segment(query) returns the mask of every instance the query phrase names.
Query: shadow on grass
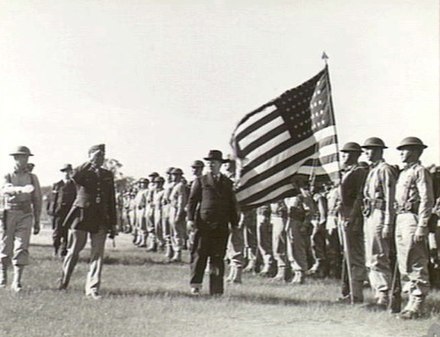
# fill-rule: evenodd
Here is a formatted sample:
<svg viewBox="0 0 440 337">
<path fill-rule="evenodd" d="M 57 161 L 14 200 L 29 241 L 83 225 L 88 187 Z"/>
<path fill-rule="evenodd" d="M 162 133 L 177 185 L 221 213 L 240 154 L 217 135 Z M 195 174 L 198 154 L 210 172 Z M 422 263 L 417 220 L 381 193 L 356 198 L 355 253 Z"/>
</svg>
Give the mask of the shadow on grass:
<svg viewBox="0 0 440 337">
<path fill-rule="evenodd" d="M 146 256 L 147 257 L 136 256 L 116 257 L 104 256 L 104 264 L 109 265 L 137 266 L 158 265 L 164 265 L 177 266 L 188 265 L 185 263 L 171 263 L 165 259 L 162 260 L 153 258 Z M 41 261 L 62 262 L 62 258 L 47 255 L 39 257 L 38 256 L 38 260 Z M 77 263 L 89 263 L 90 261 L 89 253 L 84 251 L 80 256 Z"/>
<path fill-rule="evenodd" d="M 215 295 L 213 296 L 206 293 L 196 296 L 190 294 L 189 289 L 185 291 L 183 290 L 165 289 L 147 290 L 133 289 L 127 290 L 119 289 L 117 290 L 111 290 L 103 293 L 104 296 L 115 297 L 143 297 L 156 298 L 160 297 L 167 298 L 191 298 L 194 300 L 203 300 L 201 301 L 213 300 L 230 301 L 251 304 L 276 305 L 289 306 L 301 306 L 313 304 L 324 305 L 329 306 L 338 305 L 338 303 L 324 300 L 304 300 L 292 298 L 251 293 L 247 294 L 224 294 L 223 296 Z"/>
</svg>

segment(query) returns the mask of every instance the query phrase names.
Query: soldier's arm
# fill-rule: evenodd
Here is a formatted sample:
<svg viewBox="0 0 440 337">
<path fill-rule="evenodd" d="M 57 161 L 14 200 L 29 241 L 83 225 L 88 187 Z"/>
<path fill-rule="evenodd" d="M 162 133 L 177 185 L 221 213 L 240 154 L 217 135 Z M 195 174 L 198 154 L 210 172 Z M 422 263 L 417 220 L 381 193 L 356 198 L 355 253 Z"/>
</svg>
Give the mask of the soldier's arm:
<svg viewBox="0 0 440 337">
<path fill-rule="evenodd" d="M 231 193 L 230 200 L 230 204 L 231 202 L 230 209 L 231 209 L 230 220 L 231 226 L 236 227 L 239 225 L 239 209 L 238 204 L 235 193 L 233 184 L 231 181 L 230 192 Z"/>
<path fill-rule="evenodd" d="M 187 215 L 188 221 L 194 221 L 195 219 L 195 214 L 198 203 L 201 201 L 202 188 L 200 178 L 197 178 L 193 183 L 191 189 L 188 201 L 188 217 Z"/>
<path fill-rule="evenodd" d="M 384 215 L 384 225 L 392 226 L 394 220 L 395 212 L 394 208 L 395 200 L 396 178 L 395 174 L 390 166 L 385 166 L 384 170 L 382 170 L 381 175 L 382 184 L 383 190 L 384 195 L 383 196 L 385 204 Z"/>
<path fill-rule="evenodd" d="M 39 181 L 36 175 L 32 174 L 32 182 L 34 189 L 32 193 L 31 194 L 31 198 L 33 206 L 34 223 L 36 227 L 39 226 L 40 221 L 40 217 L 42 209 L 42 194 L 40 186 Z"/>
<path fill-rule="evenodd" d="M 187 205 L 188 199 L 186 186 L 184 184 L 180 184 L 178 197 L 177 204 L 177 215 L 180 220 L 184 215 L 185 210 Z"/>
<path fill-rule="evenodd" d="M 79 185 L 84 186 L 86 176 L 88 171 L 90 171 L 92 167 L 92 163 L 89 161 L 75 168 L 73 173 L 72 178 L 76 184 L 77 183 Z"/>
<path fill-rule="evenodd" d="M 428 227 L 428 221 L 431 215 L 434 204 L 433 184 L 431 177 L 429 173 L 426 169 L 422 168 L 417 173 L 416 183 L 420 198 L 420 204 L 418 213 L 419 217 L 418 222 L 418 227 Z"/>
</svg>

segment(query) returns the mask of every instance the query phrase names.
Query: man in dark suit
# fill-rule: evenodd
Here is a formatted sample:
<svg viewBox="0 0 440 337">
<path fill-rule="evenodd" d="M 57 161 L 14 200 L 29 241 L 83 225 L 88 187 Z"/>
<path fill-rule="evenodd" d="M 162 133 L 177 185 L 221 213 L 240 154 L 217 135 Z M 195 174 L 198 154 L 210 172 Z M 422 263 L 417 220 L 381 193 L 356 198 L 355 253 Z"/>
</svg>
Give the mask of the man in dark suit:
<svg viewBox="0 0 440 337">
<path fill-rule="evenodd" d="M 188 229 L 194 230 L 194 243 L 191 253 L 191 277 L 190 281 L 191 293 L 195 295 L 199 295 L 202 284 L 205 269 L 208 257 L 210 258 L 210 295 L 219 295 L 223 293 L 224 259 L 229 231 L 229 226 L 238 227 L 238 211 L 232 181 L 228 178 L 220 173 L 221 165 L 227 161 L 222 158 L 222 153 L 217 150 L 211 150 L 205 159 L 208 163 L 209 173 L 195 179 L 192 185 L 188 205 Z"/>
<path fill-rule="evenodd" d="M 105 157 L 105 147 L 102 143 L 101 145 L 92 146 L 89 151 L 89 160 L 75 169 L 72 178 L 76 184 L 77 192 L 76 198 L 70 211 L 63 225 L 69 227 L 71 231 L 69 241 L 69 248 L 63 264 L 63 271 L 59 286 L 60 290 L 67 288 L 72 273 L 78 260 L 79 254 L 86 244 L 89 234 L 91 239 L 91 247 L 90 268 L 87 278 L 85 290 L 88 297 L 95 299 L 100 299 L 99 291 L 104 252 L 105 242 L 107 235 L 112 238 L 115 236 L 116 216 L 116 206 L 113 174 L 109 171 L 100 167 L 103 165 Z"/>
<path fill-rule="evenodd" d="M 63 179 L 55 183 L 52 188 L 52 193 L 50 203 L 48 202 L 47 213 L 52 216 L 54 256 L 58 256 L 58 252 L 63 258 L 67 253 L 68 228 L 62 226 L 66 217 L 69 212 L 76 197 L 76 188 L 75 184 L 71 178 L 73 171 L 72 164 L 65 164 L 60 170 L 64 175 Z"/>
</svg>

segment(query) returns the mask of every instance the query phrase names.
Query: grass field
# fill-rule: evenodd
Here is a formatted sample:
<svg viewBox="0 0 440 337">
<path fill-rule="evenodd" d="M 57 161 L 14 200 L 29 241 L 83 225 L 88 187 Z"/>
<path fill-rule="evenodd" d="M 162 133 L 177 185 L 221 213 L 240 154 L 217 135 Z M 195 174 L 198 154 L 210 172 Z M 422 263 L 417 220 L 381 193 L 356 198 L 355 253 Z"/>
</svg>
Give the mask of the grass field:
<svg viewBox="0 0 440 337">
<path fill-rule="evenodd" d="M 123 337 L 152 336 L 254 336 L 352 336 L 360 337 L 391 336 L 412 337 L 426 335 L 429 327 L 436 321 L 440 306 L 440 294 L 434 291 L 429 298 L 426 318 L 416 321 L 402 321 L 385 312 L 380 312 L 360 306 L 352 306 L 335 303 L 334 299 L 338 296 L 338 282 L 331 280 L 310 280 L 307 284 L 299 286 L 275 283 L 257 276 L 246 275 L 242 285 L 228 285 L 224 297 L 214 298 L 204 295 L 196 298 L 189 296 L 188 281 L 189 267 L 187 263 L 177 264 L 167 264 L 162 254 L 148 253 L 131 245 L 129 235 L 121 234 L 116 240 L 116 248 L 108 240 L 106 250 L 106 264 L 103 272 L 102 299 L 98 301 L 88 299 L 83 295 L 89 249 L 85 249 L 74 273 L 70 287 L 66 292 L 56 291 L 56 280 L 60 275 L 61 261 L 52 258 L 50 231 L 44 228 L 39 236 L 34 236 L 31 251 L 32 263 L 25 271 L 23 292 L 16 294 L 7 288 L 0 291 L 0 336 L 14 337 L 101 336 Z M 370 291 L 366 290 L 366 301 L 372 301 Z"/>
</svg>

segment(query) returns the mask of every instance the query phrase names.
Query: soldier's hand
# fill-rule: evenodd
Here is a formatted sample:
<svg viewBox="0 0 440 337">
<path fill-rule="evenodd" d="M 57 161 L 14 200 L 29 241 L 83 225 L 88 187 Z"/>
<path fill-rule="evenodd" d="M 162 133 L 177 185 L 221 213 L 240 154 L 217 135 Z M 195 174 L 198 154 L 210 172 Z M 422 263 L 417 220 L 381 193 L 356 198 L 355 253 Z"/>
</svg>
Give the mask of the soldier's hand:
<svg viewBox="0 0 440 337">
<path fill-rule="evenodd" d="M 194 221 L 190 220 L 188 220 L 187 223 L 187 230 L 189 231 L 193 231 L 195 226 L 194 223 Z"/>
<path fill-rule="evenodd" d="M 383 227 L 381 235 L 382 235 L 382 239 L 389 239 L 391 236 L 391 232 L 390 225 L 384 225 L 384 227 Z"/>
<path fill-rule="evenodd" d="M 423 227 L 417 227 L 414 236 L 414 242 L 416 243 L 423 242 L 427 236 L 428 232 L 428 229 Z"/>
<path fill-rule="evenodd" d="M 33 228 L 33 234 L 35 235 L 39 234 L 40 230 L 40 224 L 39 222 L 35 222 Z"/>
</svg>

